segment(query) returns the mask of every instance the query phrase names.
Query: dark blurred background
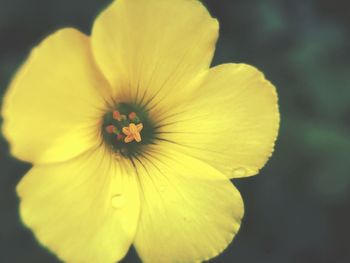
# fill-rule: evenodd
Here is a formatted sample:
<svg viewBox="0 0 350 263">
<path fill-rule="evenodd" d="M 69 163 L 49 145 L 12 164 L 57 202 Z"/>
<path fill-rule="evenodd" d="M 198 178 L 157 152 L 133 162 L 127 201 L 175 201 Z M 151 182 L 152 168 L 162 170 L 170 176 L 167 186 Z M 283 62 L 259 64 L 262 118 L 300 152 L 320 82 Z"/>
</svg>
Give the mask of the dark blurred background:
<svg viewBox="0 0 350 263">
<path fill-rule="evenodd" d="M 277 87 L 280 100 L 282 123 L 275 154 L 258 176 L 234 181 L 244 197 L 246 212 L 241 230 L 234 241 L 225 252 L 211 262 L 283 263 L 298 262 L 302 263 L 325 262 L 350 263 L 350 78 L 350 15 L 347 1 L 309 0 L 205 0 L 205 4 L 213 15 L 220 20 L 221 29 L 214 65 L 229 62 L 245 62 L 259 67 Z M 67 26 L 73 26 L 88 34 L 94 18 L 110 1 L 102 0 L 0 0 L 0 98 L 4 94 L 11 77 L 33 46 L 56 29 Z M 15 185 L 31 166 L 20 162 L 9 156 L 7 143 L 1 137 L 0 146 L 0 263 L 35 262 L 58 262 L 54 256 L 38 245 L 30 232 L 21 225 L 17 212 L 18 200 L 15 193 Z M 123 262 L 140 262 L 132 249 Z"/>
</svg>

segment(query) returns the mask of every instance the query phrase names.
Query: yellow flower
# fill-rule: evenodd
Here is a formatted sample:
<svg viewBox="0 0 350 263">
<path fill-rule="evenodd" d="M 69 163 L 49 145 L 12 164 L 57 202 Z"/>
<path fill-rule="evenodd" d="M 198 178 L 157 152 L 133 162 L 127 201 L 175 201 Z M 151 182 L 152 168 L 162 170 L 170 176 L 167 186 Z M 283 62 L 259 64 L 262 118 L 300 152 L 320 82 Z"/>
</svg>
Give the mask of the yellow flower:
<svg viewBox="0 0 350 263">
<path fill-rule="evenodd" d="M 22 160 L 33 163 L 33 167 L 23 178 L 16 189 L 20 199 L 20 214 L 25 225 L 32 229 L 37 239 L 65 262 L 113 262 L 121 260 L 133 244 L 143 262 L 196 262 L 215 257 L 230 243 L 239 229 L 244 210 L 241 196 L 229 179 L 255 175 L 271 155 L 280 123 L 275 89 L 255 67 L 242 64 L 226 64 L 209 69 L 218 35 L 218 23 L 197 0 L 117 0 L 96 19 L 90 37 L 72 28 L 62 29 L 48 37 L 34 49 L 11 83 L 5 98 L 2 112 L 4 120 L 3 132 L 10 143 L 12 154 Z"/>
</svg>

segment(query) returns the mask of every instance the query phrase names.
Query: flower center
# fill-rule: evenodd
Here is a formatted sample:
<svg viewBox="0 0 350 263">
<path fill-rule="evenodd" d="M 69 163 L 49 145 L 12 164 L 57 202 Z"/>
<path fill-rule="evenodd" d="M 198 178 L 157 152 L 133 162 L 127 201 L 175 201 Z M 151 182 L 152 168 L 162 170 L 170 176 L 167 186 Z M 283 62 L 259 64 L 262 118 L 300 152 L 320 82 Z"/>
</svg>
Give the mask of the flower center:
<svg viewBox="0 0 350 263">
<path fill-rule="evenodd" d="M 130 103 L 119 103 L 103 116 L 102 135 L 104 141 L 114 152 L 118 152 L 124 156 L 131 157 L 140 154 L 144 145 L 152 143 L 154 136 L 154 126 L 144 108 L 138 107 L 137 105 Z"/>
</svg>

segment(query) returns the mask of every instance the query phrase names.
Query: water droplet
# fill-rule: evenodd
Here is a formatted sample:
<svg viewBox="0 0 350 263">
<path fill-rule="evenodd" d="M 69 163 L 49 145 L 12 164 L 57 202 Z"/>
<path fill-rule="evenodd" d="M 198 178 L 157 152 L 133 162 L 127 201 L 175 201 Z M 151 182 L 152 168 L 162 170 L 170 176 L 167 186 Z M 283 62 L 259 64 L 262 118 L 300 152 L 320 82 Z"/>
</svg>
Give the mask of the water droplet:
<svg viewBox="0 0 350 263">
<path fill-rule="evenodd" d="M 117 209 L 122 207 L 124 205 L 125 201 L 125 198 L 121 195 L 123 194 L 117 194 L 113 196 L 111 200 L 111 205 L 112 203 L 113 208 Z"/>
<path fill-rule="evenodd" d="M 247 172 L 247 170 L 245 168 L 241 167 L 237 168 L 234 168 L 232 171 L 232 175 L 235 177 L 241 177 L 246 176 Z"/>
</svg>

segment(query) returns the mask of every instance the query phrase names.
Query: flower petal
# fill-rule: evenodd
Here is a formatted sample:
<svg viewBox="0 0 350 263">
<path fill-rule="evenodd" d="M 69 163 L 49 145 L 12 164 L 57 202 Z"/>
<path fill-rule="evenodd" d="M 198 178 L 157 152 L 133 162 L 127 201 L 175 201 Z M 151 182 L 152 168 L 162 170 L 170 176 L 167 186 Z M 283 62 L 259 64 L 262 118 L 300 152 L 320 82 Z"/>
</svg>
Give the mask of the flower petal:
<svg viewBox="0 0 350 263">
<path fill-rule="evenodd" d="M 168 113 L 168 117 L 164 116 L 164 122 L 160 124 L 162 139 L 178 146 L 181 150 L 210 164 L 224 173 L 230 178 L 249 176 L 257 174 L 271 155 L 277 135 L 279 126 L 279 115 L 276 92 L 274 86 L 264 78 L 263 74 L 253 67 L 242 64 L 226 64 L 211 69 L 202 79 L 200 86 L 196 92 L 175 109 Z"/>
<path fill-rule="evenodd" d="M 146 160 L 141 160 L 143 167 L 139 169 L 139 176 L 142 192 L 140 221 L 134 244 L 143 262 L 197 262 L 209 259 L 219 254 L 232 240 L 239 228 L 244 211 L 242 200 L 240 194 L 226 177 L 214 168 L 198 160 L 179 153 L 166 151 L 151 154 L 150 152 L 145 156 Z"/>
<path fill-rule="evenodd" d="M 71 29 L 63 29 L 50 36 L 34 49 L 29 58 L 17 73 L 6 94 L 2 111 L 4 122 L 3 132 L 10 143 L 12 154 L 23 160 L 36 163 L 56 162 L 66 160 L 86 151 L 100 141 L 96 139 L 98 135 L 97 126 L 101 113 L 101 109 L 105 104 L 104 97 L 109 88 L 106 81 L 95 66 L 91 52 L 89 39 L 77 30 Z"/>
<path fill-rule="evenodd" d="M 66 262 L 107 262 L 115 262 L 124 257 L 135 235 L 139 214 L 139 199 L 137 182 L 134 177 L 129 175 L 127 170 L 108 153 L 101 150 L 92 150 L 87 153 L 67 162 L 57 164 L 37 165 L 28 172 L 17 187 L 17 192 L 20 198 L 20 214 L 25 225 L 32 229 L 38 240 L 57 255 L 61 259 Z"/>
<path fill-rule="evenodd" d="M 98 64 L 115 90 L 116 98 L 121 101 L 136 101 L 141 104 L 147 104 L 151 109 L 153 105 L 160 103 L 169 107 L 169 102 L 174 102 L 176 96 L 184 96 L 188 90 L 184 88 L 200 72 L 209 68 L 218 35 L 218 25 L 217 20 L 213 19 L 201 3 L 196 0 L 169 0 L 165 1 L 153 0 L 119 0 L 114 2 L 96 20 L 93 28 L 92 37 L 93 51 Z M 171 96 L 167 95 L 172 92 Z"/>
</svg>

